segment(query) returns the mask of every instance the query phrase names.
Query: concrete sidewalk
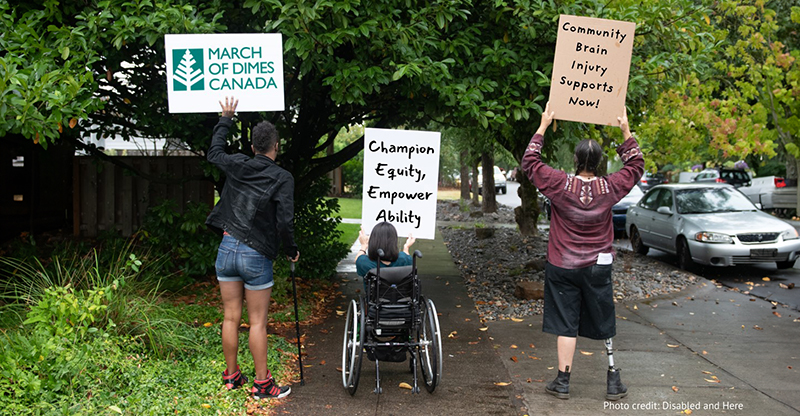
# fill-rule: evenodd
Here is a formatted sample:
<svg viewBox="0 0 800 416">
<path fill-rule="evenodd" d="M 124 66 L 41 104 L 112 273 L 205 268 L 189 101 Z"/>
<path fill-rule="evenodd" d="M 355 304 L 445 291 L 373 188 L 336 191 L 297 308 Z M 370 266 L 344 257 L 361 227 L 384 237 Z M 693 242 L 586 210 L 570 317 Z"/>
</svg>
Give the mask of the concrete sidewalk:
<svg viewBox="0 0 800 416">
<path fill-rule="evenodd" d="M 679 414 L 688 407 L 693 415 L 730 414 L 800 414 L 800 322 L 796 322 L 799 312 L 766 301 L 723 289 L 706 280 L 677 294 L 617 306 L 617 335 L 614 340 L 616 362 L 629 389 L 629 396 L 617 402 L 604 401 L 607 359 L 603 342 L 580 338 L 574 360 L 569 400 L 560 400 L 544 393 L 544 386 L 556 375 L 556 337 L 542 332 L 542 316 L 528 317 L 520 322 L 506 321 L 488 322 L 488 331 L 480 331 L 481 324 L 458 271 L 438 231 L 435 240 L 418 240 L 414 248 L 424 252 L 418 266 L 424 283 L 423 292 L 435 302 L 440 316 L 444 353 L 443 378 L 435 393 L 414 395 L 398 386 L 400 382 L 413 382 L 407 363 L 381 363 L 382 395 L 373 394 L 375 375 L 374 363 L 364 359 L 358 392 L 352 397 L 343 389 L 340 370 L 344 317 L 333 314 L 324 324 L 306 329 L 305 386 L 293 385 L 293 392 L 275 414 L 423 415 L 459 414 L 474 415 L 592 415 L 599 414 L 662 415 Z M 362 286 L 354 272 L 342 275 L 341 296 L 334 300 L 336 309 L 346 310 L 346 305 Z"/>
</svg>

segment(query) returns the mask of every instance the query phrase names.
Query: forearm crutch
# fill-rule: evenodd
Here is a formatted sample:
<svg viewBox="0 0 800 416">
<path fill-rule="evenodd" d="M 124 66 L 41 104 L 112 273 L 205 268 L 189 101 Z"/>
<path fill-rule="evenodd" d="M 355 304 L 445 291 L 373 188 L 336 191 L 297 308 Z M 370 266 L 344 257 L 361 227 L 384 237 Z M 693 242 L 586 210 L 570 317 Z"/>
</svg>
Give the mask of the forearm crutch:
<svg viewBox="0 0 800 416">
<path fill-rule="evenodd" d="M 304 386 L 305 384 L 303 376 L 302 353 L 301 344 L 301 337 L 299 323 L 298 303 L 297 298 L 297 293 L 295 279 L 295 262 L 290 261 L 290 265 L 292 285 L 294 301 L 296 332 L 297 339 L 298 355 L 300 375 L 300 385 Z"/>
</svg>

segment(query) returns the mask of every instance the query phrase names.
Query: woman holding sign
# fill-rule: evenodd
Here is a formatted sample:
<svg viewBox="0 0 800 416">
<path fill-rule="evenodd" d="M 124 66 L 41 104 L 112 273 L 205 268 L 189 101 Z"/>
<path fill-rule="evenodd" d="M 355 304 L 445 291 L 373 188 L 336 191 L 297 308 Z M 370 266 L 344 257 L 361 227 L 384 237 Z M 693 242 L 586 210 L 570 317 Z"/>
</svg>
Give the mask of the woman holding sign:
<svg viewBox="0 0 800 416">
<path fill-rule="evenodd" d="M 396 229 L 390 222 L 382 222 L 375 225 L 370 235 L 365 234 L 363 228 L 359 232 L 359 241 L 361 245 L 356 262 L 357 274 L 363 278 L 372 269 L 377 267 L 377 263 L 380 259 L 382 267 L 395 267 L 412 265 L 412 259 L 409 253 L 410 247 L 415 243 L 415 238 L 410 234 L 405 243 L 402 251 L 398 251 L 398 238 Z M 378 256 L 378 249 L 382 249 L 384 253 L 383 257 Z"/>
<path fill-rule="evenodd" d="M 603 156 L 603 149 L 594 139 L 583 140 L 576 146 L 574 158 L 576 173 L 572 175 L 552 168 L 542 161 L 541 154 L 546 129 L 555 117 L 548 104 L 542 116 L 540 126 L 531 140 L 522 161 L 524 172 L 541 193 L 551 200 L 551 217 L 545 277 L 545 297 L 543 331 L 557 336 L 558 362 L 558 376 L 545 387 L 548 393 L 562 399 L 569 399 L 569 378 L 578 335 L 597 340 L 605 340 L 609 358 L 606 400 L 619 400 L 627 395 L 627 387 L 620 381 L 620 371 L 614 367 L 611 339 L 616 334 L 612 279 L 611 275 L 614 252 L 612 247 L 613 229 L 611 208 L 628 193 L 642 176 L 644 168 L 643 156 L 636 141 L 631 135 L 626 112 L 617 118 L 625 141 L 616 149 L 625 166 L 620 171 L 606 176 L 598 176 L 598 168 Z"/>
</svg>

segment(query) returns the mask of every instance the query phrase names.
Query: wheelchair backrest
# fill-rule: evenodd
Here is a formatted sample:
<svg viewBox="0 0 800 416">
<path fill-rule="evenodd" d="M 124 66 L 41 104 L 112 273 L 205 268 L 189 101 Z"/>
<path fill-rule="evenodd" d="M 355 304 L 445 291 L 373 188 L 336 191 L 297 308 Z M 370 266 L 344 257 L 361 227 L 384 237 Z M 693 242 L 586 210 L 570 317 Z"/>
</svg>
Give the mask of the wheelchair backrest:
<svg viewBox="0 0 800 416">
<path fill-rule="evenodd" d="M 373 281 L 379 279 L 380 281 L 380 293 L 378 297 L 383 301 L 396 302 L 400 299 L 413 296 L 413 287 L 414 281 L 413 266 L 402 266 L 398 267 L 381 267 L 379 275 L 376 268 L 371 269 L 365 277 L 369 283 L 370 291 L 369 299 L 375 300 L 374 291 L 376 286 Z"/>
</svg>

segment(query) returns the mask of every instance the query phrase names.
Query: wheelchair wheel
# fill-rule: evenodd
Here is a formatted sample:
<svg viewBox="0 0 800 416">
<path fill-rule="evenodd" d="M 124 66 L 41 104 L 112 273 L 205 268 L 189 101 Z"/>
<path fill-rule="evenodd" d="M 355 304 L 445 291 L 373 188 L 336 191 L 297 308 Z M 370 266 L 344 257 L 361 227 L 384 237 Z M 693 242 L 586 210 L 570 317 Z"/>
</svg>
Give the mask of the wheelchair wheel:
<svg viewBox="0 0 800 416">
<path fill-rule="evenodd" d="M 418 339 L 420 343 L 419 356 L 419 361 L 422 368 L 422 374 L 425 387 L 428 392 L 432 393 L 441 380 L 442 364 L 441 336 L 437 312 L 434 304 L 432 300 L 428 299 L 424 301 L 424 306 L 421 324 L 422 328 L 418 330 Z"/>
<path fill-rule="evenodd" d="M 360 301 L 352 300 L 348 308 L 343 341 L 342 362 L 342 377 L 343 385 L 350 395 L 354 395 L 357 389 L 358 385 L 363 355 L 363 351 L 365 319 L 363 304 L 363 300 L 359 299 Z"/>
</svg>

